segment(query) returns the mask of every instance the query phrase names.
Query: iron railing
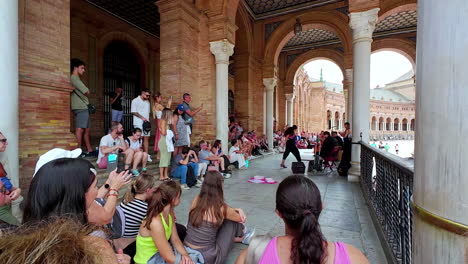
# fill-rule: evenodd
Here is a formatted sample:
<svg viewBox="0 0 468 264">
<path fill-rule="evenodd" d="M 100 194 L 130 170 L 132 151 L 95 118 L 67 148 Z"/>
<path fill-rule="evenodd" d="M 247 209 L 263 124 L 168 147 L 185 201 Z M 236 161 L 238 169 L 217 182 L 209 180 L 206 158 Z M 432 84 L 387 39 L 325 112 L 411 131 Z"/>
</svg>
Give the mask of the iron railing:
<svg viewBox="0 0 468 264">
<path fill-rule="evenodd" d="M 408 164 L 398 157 L 381 150 L 375 148 L 366 143 L 361 143 L 361 183 L 364 195 L 369 205 L 369 209 L 374 220 L 374 223 L 381 239 L 382 244 L 386 252 L 387 258 L 390 262 L 402 264 L 410 264 L 412 260 L 411 254 L 412 250 L 412 213 L 410 204 L 413 187 L 413 180 L 414 170 L 412 165 Z"/>
</svg>

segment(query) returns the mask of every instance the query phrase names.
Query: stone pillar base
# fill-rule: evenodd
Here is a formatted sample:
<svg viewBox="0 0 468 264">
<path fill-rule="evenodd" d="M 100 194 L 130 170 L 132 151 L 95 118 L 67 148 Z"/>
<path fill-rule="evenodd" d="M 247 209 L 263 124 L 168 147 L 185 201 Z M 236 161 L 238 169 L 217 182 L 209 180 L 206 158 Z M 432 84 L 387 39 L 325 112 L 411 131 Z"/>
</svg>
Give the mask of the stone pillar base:
<svg viewBox="0 0 468 264">
<path fill-rule="evenodd" d="M 352 161 L 351 163 L 351 167 L 348 173 L 348 181 L 351 182 L 359 182 L 360 180 L 360 170 L 361 170 L 360 166 L 360 162 L 356 162 Z"/>
</svg>

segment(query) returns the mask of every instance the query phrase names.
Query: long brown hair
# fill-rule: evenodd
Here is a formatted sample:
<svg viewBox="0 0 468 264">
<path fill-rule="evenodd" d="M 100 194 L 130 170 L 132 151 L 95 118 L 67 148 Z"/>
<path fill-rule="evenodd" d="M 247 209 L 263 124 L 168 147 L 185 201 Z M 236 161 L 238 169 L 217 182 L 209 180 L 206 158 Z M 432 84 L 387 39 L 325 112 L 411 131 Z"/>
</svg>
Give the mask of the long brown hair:
<svg viewBox="0 0 468 264">
<path fill-rule="evenodd" d="M 224 201 L 223 187 L 223 183 L 224 179 L 218 171 L 214 171 L 207 172 L 201 188 L 200 193 L 198 197 L 197 203 L 194 208 L 190 210 L 189 217 L 189 221 L 192 226 L 196 227 L 200 227 L 206 215 L 212 216 L 215 226 L 217 227 L 221 225 L 225 217 L 226 211 L 226 205 Z"/>
<path fill-rule="evenodd" d="M 36 222 L 32 225 L 27 224 L 15 229 L 6 232 L 0 236 L 0 260 L 5 264 L 21 263 L 36 264 L 40 264 L 45 263 L 49 264 L 72 263 L 88 264 L 103 263 L 104 258 L 95 246 L 90 246 L 85 238 L 87 238 L 92 229 L 91 227 L 81 224 L 79 220 L 63 216 L 50 218 L 46 221 Z"/>
<path fill-rule="evenodd" d="M 181 187 L 179 183 L 175 181 L 166 181 L 160 184 L 153 193 L 148 202 L 147 221 L 146 219 L 145 227 L 150 231 L 150 225 L 153 218 L 159 215 L 163 211 L 165 206 L 172 204 L 175 199 L 180 195 L 182 191 Z"/>
<path fill-rule="evenodd" d="M 138 194 L 142 194 L 146 192 L 146 191 L 154 186 L 154 180 L 152 175 L 146 173 L 142 173 L 137 179 L 133 180 L 130 186 L 130 188 L 125 195 L 123 201 L 126 205 L 127 204 L 135 199 L 135 195 Z"/>
</svg>

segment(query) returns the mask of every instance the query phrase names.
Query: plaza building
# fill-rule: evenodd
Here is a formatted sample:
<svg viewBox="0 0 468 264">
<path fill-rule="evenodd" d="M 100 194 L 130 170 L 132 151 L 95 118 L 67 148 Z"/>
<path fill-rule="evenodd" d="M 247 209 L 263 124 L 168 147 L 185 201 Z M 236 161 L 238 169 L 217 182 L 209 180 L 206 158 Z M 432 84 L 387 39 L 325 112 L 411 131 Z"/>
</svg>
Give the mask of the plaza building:
<svg viewBox="0 0 468 264">
<path fill-rule="evenodd" d="M 343 85 L 336 83 L 328 82 L 322 78 L 318 79 L 311 78 L 301 67 L 297 72 L 294 84 L 294 103 L 293 107 L 294 115 L 293 123 L 298 125 L 300 131 L 305 131 L 317 133 L 323 130 L 343 130 L 346 119 L 346 106 Z M 386 140 L 390 139 L 399 140 L 414 139 L 415 109 L 415 90 L 414 75 L 411 70 L 383 87 L 377 87 L 370 90 L 370 116 L 369 125 L 370 129 L 369 140 Z"/>
<path fill-rule="evenodd" d="M 467 136 L 468 98 L 467 50 L 468 2 L 464 0 L 442 1 L 436 0 L 205 0 L 1 0 L 0 5 L 0 94 L 0 131 L 8 138 L 9 146 L 0 158 L 8 158 L 14 184 L 27 190 L 39 155 L 55 147 L 70 149 L 78 148 L 74 134 L 74 121 L 70 106 L 70 58 L 78 58 L 86 62 L 86 72 L 82 79 L 91 91 L 89 98 L 98 110 L 91 118 L 91 137 L 96 148 L 96 140 L 106 133 L 110 123 L 109 93 L 121 82 L 124 93 L 124 126 L 127 131 L 131 128 L 130 101 L 144 88 L 161 92 L 165 100 L 173 95 L 173 108 L 182 101 L 182 94 L 188 92 L 193 96 L 192 107 L 205 106 L 195 119 L 191 141 L 220 139 L 224 148 L 228 148 L 228 115 L 233 114 L 248 131 L 253 130 L 265 135 L 273 147 L 273 128 L 293 124 L 295 120 L 303 120 L 308 113 L 297 108 L 294 79 L 298 70 L 310 60 L 324 58 L 335 62 L 343 72 L 343 93 L 327 92 L 326 84 L 313 81 L 311 85 L 332 97 L 328 102 L 338 102 L 345 110 L 330 108 L 330 120 L 345 120 L 351 123 L 353 133 L 352 166 L 347 179 L 361 185 L 389 261 L 396 263 L 466 263 L 468 234 L 468 181 L 463 166 L 468 163 L 468 151 L 459 140 Z M 383 96 L 370 97 L 370 54 L 381 50 L 394 50 L 410 60 L 416 70 L 416 89 L 414 102 L 415 116 L 394 114 L 406 107 L 406 102 L 386 101 L 391 85 L 379 92 Z M 367 147 L 373 132 L 371 126 L 386 126 L 375 135 L 384 135 L 398 124 L 403 129 L 405 117 L 407 127 L 414 127 L 415 147 L 414 168 L 399 164 L 398 160 Z M 372 175 L 373 164 L 377 166 L 377 175 Z M 386 107 L 381 112 L 370 105 Z M 311 96 L 302 96 L 300 100 L 311 100 Z M 399 110 L 386 109 L 396 104 Z M 401 91 L 405 98 L 414 100 Z"/>
</svg>

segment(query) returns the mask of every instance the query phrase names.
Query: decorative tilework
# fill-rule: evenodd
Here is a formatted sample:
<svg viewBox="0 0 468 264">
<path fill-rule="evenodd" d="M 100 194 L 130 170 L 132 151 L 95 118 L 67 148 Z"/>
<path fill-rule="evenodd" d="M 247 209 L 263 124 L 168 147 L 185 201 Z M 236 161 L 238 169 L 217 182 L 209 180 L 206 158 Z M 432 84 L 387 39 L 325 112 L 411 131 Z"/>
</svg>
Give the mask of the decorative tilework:
<svg viewBox="0 0 468 264">
<path fill-rule="evenodd" d="M 414 11 L 406 11 L 395 14 L 388 17 L 378 23 L 374 32 L 376 33 L 388 31 L 401 29 L 415 27 L 417 26 L 417 13 L 414 9 Z"/>
<path fill-rule="evenodd" d="M 289 47 L 294 46 L 314 43 L 332 40 L 338 40 L 338 38 L 335 33 L 334 33 L 330 31 L 319 29 L 312 29 L 310 30 L 301 32 L 289 40 L 285 47 Z"/>
<path fill-rule="evenodd" d="M 283 21 L 278 21 L 276 22 L 270 23 L 265 25 L 265 40 L 268 40 L 270 36 Z"/>
</svg>

